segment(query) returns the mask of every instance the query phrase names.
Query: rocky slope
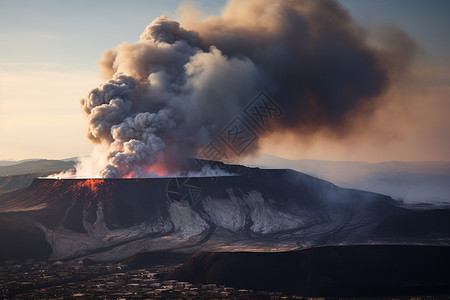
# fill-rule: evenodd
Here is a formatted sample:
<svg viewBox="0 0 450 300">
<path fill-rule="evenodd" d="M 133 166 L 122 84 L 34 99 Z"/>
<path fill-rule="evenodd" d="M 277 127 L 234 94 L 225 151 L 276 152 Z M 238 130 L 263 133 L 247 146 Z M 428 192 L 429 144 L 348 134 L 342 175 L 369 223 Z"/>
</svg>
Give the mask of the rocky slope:
<svg viewBox="0 0 450 300">
<path fill-rule="evenodd" d="M 227 171 L 234 176 L 175 178 L 103 179 L 35 179 L 30 187 L 0 196 L 0 239 L 11 251 L 0 250 L 0 261 L 21 258 L 67 260 L 88 257 L 94 260 L 116 260 L 128 257 L 140 252 L 168 250 L 190 253 L 195 253 L 201 250 L 238 250 L 275 251 L 320 245 L 341 244 L 406 243 L 449 244 L 450 230 L 448 222 L 438 228 L 430 227 L 426 232 L 408 230 L 408 226 L 420 226 L 421 222 L 430 221 L 429 210 L 406 207 L 386 196 L 367 192 L 340 188 L 328 182 L 290 170 L 265 170 L 240 166 L 227 166 Z M 38 242 L 40 250 L 23 249 L 30 236 Z M 396 220 L 400 220 L 408 234 L 397 230 Z M 444 208 L 438 208 L 439 213 L 446 215 L 448 211 Z M 13 232 L 16 240 L 9 238 Z"/>
</svg>

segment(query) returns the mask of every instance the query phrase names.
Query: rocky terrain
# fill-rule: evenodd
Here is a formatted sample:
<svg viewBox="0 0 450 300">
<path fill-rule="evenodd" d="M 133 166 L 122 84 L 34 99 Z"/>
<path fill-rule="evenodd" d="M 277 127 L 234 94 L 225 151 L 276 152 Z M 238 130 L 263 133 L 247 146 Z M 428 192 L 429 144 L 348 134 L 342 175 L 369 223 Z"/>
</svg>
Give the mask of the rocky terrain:
<svg viewBox="0 0 450 300">
<path fill-rule="evenodd" d="M 447 271 L 450 267 L 450 248 L 445 246 L 381 245 L 351 245 L 347 246 L 326 246 L 294 251 L 265 253 L 251 252 L 201 252 L 192 257 L 182 266 L 163 276 L 164 279 L 173 279 L 195 283 L 204 283 L 217 284 L 240 288 L 280 292 L 317 297 L 353 297 L 409 295 L 444 295 L 448 293 L 450 285 L 450 275 Z"/>
<path fill-rule="evenodd" d="M 448 245 L 450 234 L 449 211 L 444 207 L 422 207 L 406 206 L 386 196 L 362 191 L 340 188 L 330 183 L 295 171 L 283 169 L 266 170 L 235 165 L 227 165 L 227 172 L 233 176 L 174 178 L 108 179 L 35 179 L 29 187 L 0 196 L 0 240 L 9 246 L 0 249 L 0 262 L 13 259 L 56 260 L 66 260 L 88 258 L 97 261 L 112 261 L 126 258 L 140 252 L 170 250 L 191 254 L 202 250 L 221 251 L 277 251 L 324 245 L 356 244 L 419 244 Z M 440 220 L 437 226 L 434 220 Z"/>
</svg>

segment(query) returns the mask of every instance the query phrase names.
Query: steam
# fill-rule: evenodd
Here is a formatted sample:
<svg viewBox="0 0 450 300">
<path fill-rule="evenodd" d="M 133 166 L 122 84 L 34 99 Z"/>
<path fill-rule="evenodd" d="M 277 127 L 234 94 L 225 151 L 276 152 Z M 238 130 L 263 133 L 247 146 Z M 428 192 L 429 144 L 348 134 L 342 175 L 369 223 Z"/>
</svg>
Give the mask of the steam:
<svg viewBox="0 0 450 300">
<path fill-rule="evenodd" d="M 277 0 L 228 1 L 222 15 L 201 20 L 187 16 L 183 25 L 164 16 L 157 18 L 149 25 L 136 43 L 124 43 L 115 48 L 104 52 L 99 63 L 105 82 L 91 91 L 81 102 L 88 124 L 87 135 L 90 140 L 106 151 L 98 176 L 105 177 L 144 176 L 152 170 L 151 166 L 164 165 L 165 171 L 175 173 L 186 169 L 184 158 L 198 156 L 200 151 L 212 141 L 230 158 L 252 154 L 258 151 L 257 140 L 237 154 L 217 138 L 231 121 L 242 114 L 247 105 L 261 89 L 271 96 L 284 113 L 281 117 L 273 120 L 258 132 L 259 137 L 273 133 L 294 132 L 300 135 L 311 135 L 324 131 L 337 138 L 350 134 L 356 125 L 355 120 L 370 116 L 380 104 L 379 98 L 388 88 L 397 75 L 407 68 L 409 60 L 402 59 L 392 71 L 389 63 L 410 50 L 392 45 L 386 47 L 369 45 L 365 31 L 354 23 L 350 16 L 337 2 L 330 0 Z M 403 33 L 395 31 L 404 41 L 409 39 Z"/>
</svg>

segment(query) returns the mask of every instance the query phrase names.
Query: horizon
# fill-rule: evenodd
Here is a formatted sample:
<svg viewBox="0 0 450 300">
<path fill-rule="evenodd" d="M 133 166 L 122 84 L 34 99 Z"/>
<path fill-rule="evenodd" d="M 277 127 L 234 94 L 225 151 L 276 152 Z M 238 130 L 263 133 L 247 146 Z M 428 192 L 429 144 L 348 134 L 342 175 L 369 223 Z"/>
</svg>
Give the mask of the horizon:
<svg viewBox="0 0 450 300">
<path fill-rule="evenodd" d="M 317 159 L 293 159 L 285 158 L 272 154 L 264 153 L 260 153 L 255 157 L 248 157 L 239 164 L 245 165 L 249 165 L 245 160 L 257 159 L 261 159 L 261 156 L 271 156 L 275 158 L 290 161 L 318 161 L 336 163 L 365 163 L 369 164 L 390 163 L 398 162 L 405 163 L 450 163 L 450 160 L 395 160 L 373 161 L 351 160 L 339 160 Z M 36 157 L 17 159 L 0 159 L 0 162 L 21 162 L 41 160 L 69 161 L 68 160 L 76 161 L 77 158 L 89 156 L 89 154 L 77 156 L 67 157 L 55 158 L 47 157 Z M 234 164 L 231 161 L 230 164 Z"/>
</svg>

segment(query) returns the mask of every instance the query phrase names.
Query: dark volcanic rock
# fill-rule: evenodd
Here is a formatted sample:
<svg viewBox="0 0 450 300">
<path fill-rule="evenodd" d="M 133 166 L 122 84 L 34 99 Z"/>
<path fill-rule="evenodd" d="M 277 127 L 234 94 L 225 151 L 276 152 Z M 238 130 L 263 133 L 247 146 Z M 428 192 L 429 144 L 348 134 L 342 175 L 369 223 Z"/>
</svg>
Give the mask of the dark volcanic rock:
<svg viewBox="0 0 450 300">
<path fill-rule="evenodd" d="M 14 260 L 23 261 L 29 259 L 36 261 L 43 261 L 47 260 L 53 250 L 50 245 L 46 240 L 44 232 L 37 227 L 29 220 L 25 218 L 20 219 L 13 215 L 0 215 L 0 239 L 1 243 L 0 252 L 0 264 L 1 264 L 8 260 Z"/>
<path fill-rule="evenodd" d="M 272 291 L 280 291 L 307 296 L 353 297 L 446 294 L 450 293 L 450 247 L 428 246 L 359 245 L 355 246 L 328 246 L 295 251 L 271 253 L 245 252 L 200 252 L 188 260 L 183 266 L 164 276 L 164 279 L 173 279 L 198 283 L 214 283 L 239 288 Z"/>
<path fill-rule="evenodd" d="M 186 253 L 195 253 L 201 250 L 236 249 L 293 249 L 318 245 L 366 243 L 403 243 L 448 244 L 450 233 L 439 226 L 430 226 L 433 216 L 425 220 L 421 214 L 415 215 L 415 209 L 402 207 L 398 203 L 387 196 L 361 191 L 340 188 L 328 182 L 290 170 L 268 170 L 230 165 L 225 168 L 232 176 L 177 178 L 104 179 L 35 179 L 30 187 L 0 196 L 0 230 L 5 238 L 0 242 L 9 244 L 12 249 L 19 249 L 25 245 L 22 241 L 6 238 L 13 232 L 18 232 L 21 224 L 26 224 L 20 236 L 32 236 L 39 248 L 39 253 L 48 253 L 48 244 L 51 248 L 50 260 L 64 260 L 89 258 L 95 261 L 108 261 L 124 259 L 139 252 L 181 250 Z M 406 226 L 427 227 L 426 232 L 411 230 L 406 234 L 402 231 L 396 231 L 398 222 Z M 0 261 L 14 257 L 15 250 L 8 255 L 0 257 Z M 442 216 L 448 214 L 448 210 L 440 209 Z M 19 257 L 33 257 L 25 254 Z"/>
<path fill-rule="evenodd" d="M 409 211 L 402 214 L 388 217 L 379 224 L 374 230 L 376 234 L 388 236 L 405 236 L 407 237 L 412 236 L 419 237 L 417 236 L 439 235 L 445 237 L 450 235 L 450 210 L 434 209 L 433 210 Z"/>
<path fill-rule="evenodd" d="M 171 251 L 154 251 L 152 252 L 138 253 L 120 262 L 124 264 L 134 268 L 143 268 L 151 266 L 160 265 L 169 265 L 180 264 L 185 262 L 189 259 L 191 255 L 183 253 L 179 253 Z"/>
</svg>

